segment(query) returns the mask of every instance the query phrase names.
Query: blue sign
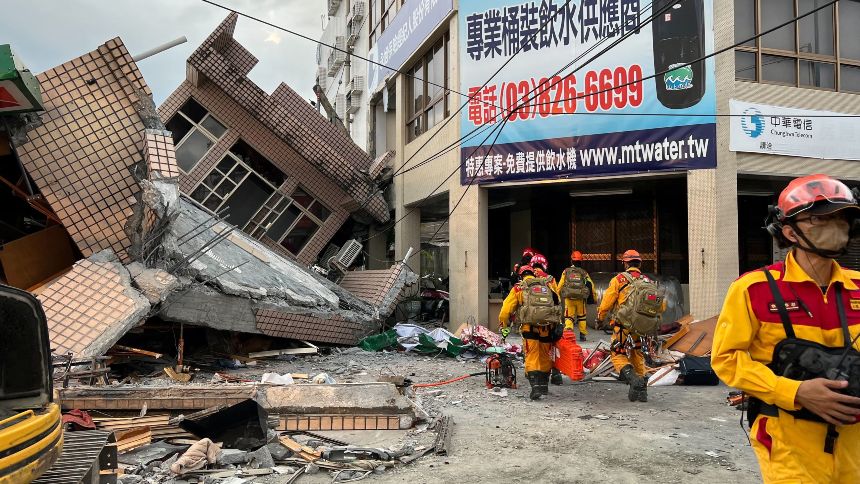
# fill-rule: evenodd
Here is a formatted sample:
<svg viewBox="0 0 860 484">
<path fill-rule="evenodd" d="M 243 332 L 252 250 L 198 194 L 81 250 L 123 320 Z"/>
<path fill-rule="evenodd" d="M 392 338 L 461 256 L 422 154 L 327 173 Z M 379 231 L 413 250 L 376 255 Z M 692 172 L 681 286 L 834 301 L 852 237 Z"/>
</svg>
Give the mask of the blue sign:
<svg viewBox="0 0 860 484">
<path fill-rule="evenodd" d="M 369 59 L 394 69 L 400 70 L 408 58 L 413 55 L 434 31 L 450 14 L 453 10 L 453 0 L 408 0 L 401 8 L 370 50 L 368 54 Z M 395 71 L 372 63 L 368 63 L 368 84 L 370 92 L 375 92 L 381 88 L 386 78 Z"/>
<path fill-rule="evenodd" d="M 562 178 L 662 170 L 684 170 L 716 167 L 716 99 L 714 59 L 687 64 L 713 51 L 713 0 L 652 0 L 570 0 L 459 0 L 460 89 L 470 97 L 461 118 L 461 178 L 463 184 Z M 588 65 L 580 64 L 624 36 L 624 40 Z M 559 73 L 554 73 L 581 55 L 582 61 Z M 494 145 L 495 132 L 490 132 L 507 120 Z M 489 83 L 488 76 L 510 61 Z M 476 136 L 472 131 L 484 127 Z"/>
</svg>

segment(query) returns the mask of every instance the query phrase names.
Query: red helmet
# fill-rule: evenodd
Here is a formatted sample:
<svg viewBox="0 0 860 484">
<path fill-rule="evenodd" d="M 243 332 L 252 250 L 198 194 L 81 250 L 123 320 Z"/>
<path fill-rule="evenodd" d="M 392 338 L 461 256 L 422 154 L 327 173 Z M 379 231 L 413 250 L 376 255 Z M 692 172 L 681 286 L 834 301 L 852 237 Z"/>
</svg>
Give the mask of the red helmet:
<svg viewBox="0 0 860 484">
<path fill-rule="evenodd" d="M 581 261 L 583 260 L 583 256 L 581 252 L 577 250 L 574 250 L 571 254 L 571 261 Z"/>
<path fill-rule="evenodd" d="M 523 249 L 522 256 L 524 258 L 528 257 L 529 258 L 533 257 L 537 252 L 536 250 L 530 247 L 528 247 Z"/>
<path fill-rule="evenodd" d="M 518 271 L 518 275 L 522 275 L 526 272 L 530 272 L 534 273 L 534 268 L 530 265 L 523 265 L 519 267 Z"/>
<path fill-rule="evenodd" d="M 793 179 L 779 196 L 776 216 L 779 221 L 783 221 L 805 211 L 818 215 L 829 214 L 847 208 L 860 209 L 858 206 L 857 195 L 842 182 L 824 174 L 815 174 Z"/>
<path fill-rule="evenodd" d="M 631 249 L 624 252 L 622 256 L 622 262 L 638 261 L 642 260 L 640 253 L 635 250 Z"/>
<path fill-rule="evenodd" d="M 530 263 L 533 266 L 539 266 L 546 271 L 548 268 L 548 263 L 546 257 L 543 255 L 538 253 L 533 256 Z"/>
</svg>

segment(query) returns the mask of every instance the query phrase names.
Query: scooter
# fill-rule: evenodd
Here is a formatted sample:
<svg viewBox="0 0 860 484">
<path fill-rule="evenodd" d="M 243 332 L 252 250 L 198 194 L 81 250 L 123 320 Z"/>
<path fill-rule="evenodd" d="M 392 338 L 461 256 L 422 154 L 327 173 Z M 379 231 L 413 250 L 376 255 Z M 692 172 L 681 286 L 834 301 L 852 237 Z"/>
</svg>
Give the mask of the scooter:
<svg viewBox="0 0 860 484">
<path fill-rule="evenodd" d="M 427 274 L 421 278 L 421 289 L 419 294 L 421 299 L 421 313 L 419 317 L 422 321 L 435 320 L 441 320 L 443 323 L 448 321 L 449 317 L 449 292 L 443 288 L 447 286 L 444 279 L 431 274 Z"/>
</svg>

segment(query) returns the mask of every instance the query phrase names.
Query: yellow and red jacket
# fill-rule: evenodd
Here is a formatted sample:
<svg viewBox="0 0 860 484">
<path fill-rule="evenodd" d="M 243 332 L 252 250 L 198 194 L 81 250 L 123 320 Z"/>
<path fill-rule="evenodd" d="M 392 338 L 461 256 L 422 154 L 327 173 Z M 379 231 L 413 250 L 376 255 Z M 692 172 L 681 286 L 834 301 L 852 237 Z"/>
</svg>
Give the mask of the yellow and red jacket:
<svg viewBox="0 0 860 484">
<path fill-rule="evenodd" d="M 742 276 L 731 285 L 719 316 L 713 343 L 711 360 L 713 369 L 726 384 L 744 391 L 768 404 L 772 404 L 787 410 L 799 410 L 794 400 L 801 382 L 776 375 L 767 365 L 772 361 L 774 346 L 787 337 L 770 288 L 763 270 L 756 270 Z M 791 251 L 784 261 L 767 267 L 776 280 L 785 302 L 796 337 L 833 347 L 839 347 L 845 344 L 837 310 L 837 304 L 844 305 L 849 331 L 853 339 L 860 331 L 860 272 L 842 268 L 834 260 L 828 285 L 825 292 L 799 265 Z M 835 284 L 842 284 L 842 301 L 836 301 Z"/>
<path fill-rule="evenodd" d="M 515 314 L 516 310 L 523 304 L 522 285 L 517 283 L 510 291 L 503 303 L 499 315 L 499 327 L 503 328 L 508 326 L 510 321 L 511 316 Z M 555 294 L 556 298 L 558 297 L 558 288 L 553 278 L 542 271 L 538 271 L 539 273 L 538 277 L 546 277 L 550 279 L 547 285 Z M 535 277 L 535 276 L 526 275 L 523 279 L 523 283 Z"/>
<path fill-rule="evenodd" d="M 624 303 L 628 295 L 629 291 L 627 287 L 628 281 L 624 273 L 620 273 L 612 278 L 607 289 L 603 294 L 597 315 L 597 319 L 603 321 L 606 316 L 616 307 Z M 624 271 L 636 278 L 641 277 L 641 270 L 636 267 L 631 267 Z"/>
<path fill-rule="evenodd" d="M 586 282 L 590 292 L 587 302 L 589 304 L 593 304 L 594 300 L 594 284 L 588 272 L 583 270 L 585 274 Z M 566 276 L 567 270 L 562 272 L 557 285 L 558 290 L 556 292 L 560 294 L 559 292 L 564 285 L 566 280 Z"/>
</svg>

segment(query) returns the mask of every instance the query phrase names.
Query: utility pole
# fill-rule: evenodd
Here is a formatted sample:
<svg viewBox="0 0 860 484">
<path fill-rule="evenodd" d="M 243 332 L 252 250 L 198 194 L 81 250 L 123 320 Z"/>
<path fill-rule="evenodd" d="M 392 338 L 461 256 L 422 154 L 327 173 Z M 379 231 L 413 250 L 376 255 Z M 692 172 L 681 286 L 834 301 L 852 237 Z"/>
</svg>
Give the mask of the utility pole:
<svg viewBox="0 0 860 484">
<path fill-rule="evenodd" d="M 347 49 L 347 55 L 343 65 L 344 73 L 344 79 L 346 83 L 346 89 L 348 94 L 349 94 L 352 82 L 351 73 L 351 66 L 352 48 L 350 45 Z M 348 107 L 345 111 L 344 120 L 344 126 L 348 135 L 350 134 L 350 115 Z M 346 97 L 349 98 L 351 104 L 351 95 Z"/>
<path fill-rule="evenodd" d="M 349 133 L 326 96 L 325 92 L 318 83 L 312 88 L 317 97 L 319 106 L 320 106 L 325 110 L 330 121 L 331 122 L 340 128 L 349 136 Z"/>
</svg>

